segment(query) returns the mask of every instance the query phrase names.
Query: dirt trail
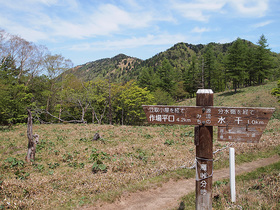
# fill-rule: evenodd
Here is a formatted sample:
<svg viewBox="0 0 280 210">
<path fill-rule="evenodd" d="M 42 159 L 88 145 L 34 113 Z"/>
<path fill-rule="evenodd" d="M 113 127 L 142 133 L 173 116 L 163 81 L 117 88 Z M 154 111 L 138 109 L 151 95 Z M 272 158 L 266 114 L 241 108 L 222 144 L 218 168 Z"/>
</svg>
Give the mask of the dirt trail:
<svg viewBox="0 0 280 210">
<path fill-rule="evenodd" d="M 180 198 L 185 195 L 195 190 L 195 178 L 190 179 L 175 181 L 171 180 L 163 185 L 163 186 L 155 189 L 151 189 L 146 191 L 131 193 L 127 195 L 123 195 L 120 199 L 115 202 L 111 204 L 104 203 L 100 204 L 96 207 L 87 208 L 85 209 L 92 210 L 104 209 L 113 210 L 156 210 L 169 209 L 179 207 Z M 280 156 L 275 156 L 270 158 L 262 159 L 253 162 L 245 163 L 240 165 L 236 165 L 236 175 L 252 171 L 260 167 L 268 165 L 280 161 Z M 216 170 L 213 175 L 213 181 L 215 181 L 226 178 L 229 178 L 229 168 L 224 169 Z"/>
</svg>

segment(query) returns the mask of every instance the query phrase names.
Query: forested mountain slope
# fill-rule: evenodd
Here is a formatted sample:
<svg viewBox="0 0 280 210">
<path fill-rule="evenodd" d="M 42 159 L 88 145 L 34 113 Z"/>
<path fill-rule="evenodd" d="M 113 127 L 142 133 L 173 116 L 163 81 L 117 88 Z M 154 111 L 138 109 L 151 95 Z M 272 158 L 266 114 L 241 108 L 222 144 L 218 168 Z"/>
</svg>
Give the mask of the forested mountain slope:
<svg viewBox="0 0 280 210">
<path fill-rule="evenodd" d="M 73 74 L 77 77 L 85 81 L 88 81 L 102 79 L 108 79 L 110 74 L 111 74 L 113 81 L 118 82 L 125 81 L 129 81 L 128 75 L 135 69 L 135 66 L 139 65 L 142 61 L 139 59 L 128 56 L 123 54 L 120 54 L 112 58 L 106 58 L 84 64 L 76 67 L 67 71 L 67 75 L 69 73 Z"/>
<path fill-rule="evenodd" d="M 186 97 L 194 96 L 195 91 L 199 88 L 212 88 L 215 92 L 223 91 L 227 88 L 232 88 L 236 89 L 242 87 L 258 85 L 263 83 L 265 79 L 274 80 L 280 77 L 280 55 L 269 50 L 266 38 L 262 35 L 257 44 L 239 38 L 233 42 L 224 44 L 212 43 L 205 45 L 200 44 L 196 45 L 185 43 L 177 43 L 172 47 L 146 60 L 142 60 L 122 54 L 116 56 L 112 58 L 108 58 L 86 63 L 86 64 L 76 67 L 68 72 L 85 81 L 103 79 L 108 79 L 110 74 L 112 82 L 123 83 L 132 80 L 136 80 L 140 87 L 147 87 L 151 92 L 162 91 L 166 93 L 176 100 L 180 100 Z"/>
</svg>

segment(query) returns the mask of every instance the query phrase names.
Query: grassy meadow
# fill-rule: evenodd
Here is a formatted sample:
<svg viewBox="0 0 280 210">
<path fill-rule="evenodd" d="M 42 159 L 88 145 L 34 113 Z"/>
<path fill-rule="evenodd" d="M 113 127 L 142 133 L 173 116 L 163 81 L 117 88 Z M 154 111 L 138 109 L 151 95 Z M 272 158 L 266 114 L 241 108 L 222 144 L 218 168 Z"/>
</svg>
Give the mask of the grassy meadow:
<svg viewBox="0 0 280 210">
<path fill-rule="evenodd" d="M 87 205 L 94 205 L 98 200 L 112 202 L 124 193 L 137 191 L 159 186 L 170 179 L 180 179 L 194 177 L 195 170 L 180 167 L 193 165 L 195 157 L 194 134 L 192 126 L 173 126 L 165 125 L 131 126 L 84 124 L 53 124 L 45 125 L 33 124 L 33 133 L 39 134 L 41 143 L 37 145 L 35 161 L 30 165 L 25 162 L 27 147 L 26 125 L 18 125 L 9 129 L 3 128 L 0 131 L 0 209 L 75 209 Z M 222 93 L 214 93 L 215 106 L 232 106 L 273 107 L 277 108 L 274 118 L 269 123 L 259 143 L 255 144 L 238 143 L 234 144 L 236 151 L 236 164 L 253 161 L 259 158 L 268 157 L 280 153 L 280 136 L 279 105 L 276 98 L 270 95 L 271 88 L 276 87 L 276 83 L 268 83 L 267 85 L 240 89 L 236 95 L 230 91 Z M 228 149 L 215 153 L 214 169 L 228 167 Z M 214 151 L 224 147 L 229 144 L 216 141 L 217 128 L 214 128 Z M 183 101 L 180 105 L 195 105 L 195 99 Z M 101 140 L 96 141 L 91 140 L 97 131 L 101 136 Z"/>
</svg>

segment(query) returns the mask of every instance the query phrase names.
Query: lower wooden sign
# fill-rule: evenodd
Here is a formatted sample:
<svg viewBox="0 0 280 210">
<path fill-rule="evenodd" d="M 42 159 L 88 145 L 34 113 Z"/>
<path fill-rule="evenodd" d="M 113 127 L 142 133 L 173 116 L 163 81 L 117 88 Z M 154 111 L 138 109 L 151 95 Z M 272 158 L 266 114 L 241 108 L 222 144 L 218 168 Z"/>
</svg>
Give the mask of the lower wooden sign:
<svg viewBox="0 0 280 210">
<path fill-rule="evenodd" d="M 266 126 L 229 126 L 227 127 L 218 127 L 218 141 L 235 142 L 255 143 L 258 143 Z"/>
</svg>

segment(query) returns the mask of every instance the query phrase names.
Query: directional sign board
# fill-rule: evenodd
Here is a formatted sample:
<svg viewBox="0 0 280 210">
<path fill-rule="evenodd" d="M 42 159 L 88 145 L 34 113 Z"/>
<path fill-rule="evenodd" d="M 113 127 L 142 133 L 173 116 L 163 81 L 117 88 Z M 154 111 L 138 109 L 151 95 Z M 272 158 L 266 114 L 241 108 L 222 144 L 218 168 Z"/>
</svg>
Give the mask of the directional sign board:
<svg viewBox="0 0 280 210">
<path fill-rule="evenodd" d="M 149 123 L 160 124 L 173 124 L 194 125 L 217 126 L 242 126 L 253 125 L 264 126 L 267 124 L 275 109 L 273 108 L 251 108 L 221 107 L 201 107 L 195 106 L 191 107 L 181 106 L 153 106 L 145 106 L 144 104 L 143 108 L 145 112 L 147 119 Z"/>
<path fill-rule="evenodd" d="M 258 143 L 261 137 L 264 130 L 265 130 L 265 126 L 248 126 L 250 127 L 242 126 L 244 127 L 236 126 L 230 126 L 226 127 L 218 127 L 218 141 L 235 142 L 257 143 Z"/>
<path fill-rule="evenodd" d="M 218 140 L 223 141 L 252 142 L 258 142 L 265 128 L 275 109 L 271 108 L 219 107 L 213 107 L 213 91 L 210 89 L 199 89 L 196 94 L 196 106 L 189 107 L 185 106 L 143 106 L 148 122 L 156 124 L 171 124 L 192 125 L 196 125 L 195 130 L 196 160 L 196 209 L 212 209 L 212 186 L 213 164 L 213 126 L 218 126 Z"/>
<path fill-rule="evenodd" d="M 204 107 L 198 106 L 167 106 L 154 105 L 150 106 L 143 106 L 147 119 L 149 123 L 160 124 L 171 124 L 192 125 L 219 126 L 219 131 L 218 140 L 225 141 L 252 142 L 258 142 L 259 139 L 273 113 L 275 109 L 273 108 L 263 108 L 241 107 L 218 107 L 208 106 Z M 226 130 L 221 128 L 226 127 Z"/>
<path fill-rule="evenodd" d="M 203 108 L 199 107 L 194 107 L 174 106 L 143 106 L 147 119 L 149 123 L 158 124 L 173 124 L 194 125 L 199 125 L 197 124 L 202 122 L 198 122 L 197 114 L 201 114 Z"/>
</svg>

